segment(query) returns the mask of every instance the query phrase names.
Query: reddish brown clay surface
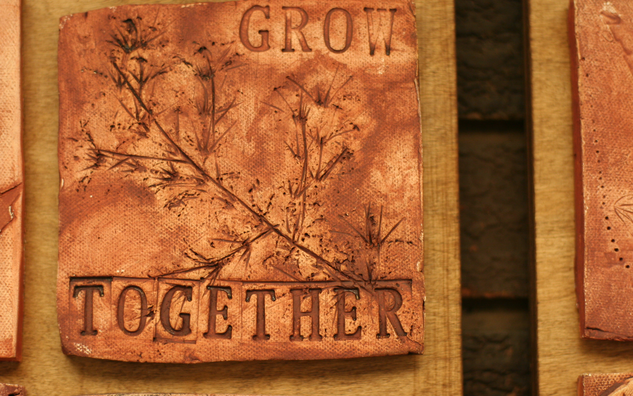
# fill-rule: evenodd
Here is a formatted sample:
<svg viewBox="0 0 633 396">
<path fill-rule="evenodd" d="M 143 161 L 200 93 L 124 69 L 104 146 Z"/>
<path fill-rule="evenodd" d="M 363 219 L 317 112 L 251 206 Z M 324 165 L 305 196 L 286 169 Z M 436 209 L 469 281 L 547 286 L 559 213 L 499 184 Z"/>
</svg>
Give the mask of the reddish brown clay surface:
<svg viewBox="0 0 633 396">
<path fill-rule="evenodd" d="M 633 322 L 630 317 L 633 306 L 633 177 L 633 161 L 631 155 L 633 148 L 633 118 L 630 111 L 633 105 L 633 3 L 628 1 L 577 0 L 570 9 L 570 34 L 573 83 L 576 167 L 577 289 L 580 314 L 581 333 L 583 337 L 600 339 L 633 340 Z"/>
<path fill-rule="evenodd" d="M 0 0 L 0 17 L 3 21 L 0 25 L 0 95 L 0 360 L 20 360 L 21 351 L 22 282 L 23 224 L 23 171 L 21 146 L 22 138 L 20 59 L 20 0 Z"/>
<path fill-rule="evenodd" d="M 204 394 L 206 395 L 198 394 L 182 394 L 170 393 L 166 394 L 160 393 L 144 393 L 126 394 L 118 393 L 116 394 L 110 394 L 88 395 L 83 395 L 86 396 L 242 396 L 242 395 L 217 394 Z M 1 396 L 5 395 L 0 395 Z M 248 395 L 243 395 L 244 396 Z"/>
<path fill-rule="evenodd" d="M 633 394 L 633 374 L 587 374 L 579 377 L 578 382 L 578 386 L 579 396 L 625 396 Z"/>
<path fill-rule="evenodd" d="M 18 385 L 0 384 L 0 396 L 26 396 L 27 394 L 24 388 Z"/>
<path fill-rule="evenodd" d="M 184 5 L 123 6 L 64 17 L 60 23 L 59 60 L 60 116 L 59 158 L 61 172 L 58 307 L 63 348 L 66 354 L 129 361 L 190 363 L 223 360 L 342 358 L 423 352 L 424 290 L 422 268 L 421 142 L 417 90 L 417 44 L 414 5 L 407 1 L 320 1 L 282 2 L 274 0 L 263 5 L 251 1 Z"/>
</svg>

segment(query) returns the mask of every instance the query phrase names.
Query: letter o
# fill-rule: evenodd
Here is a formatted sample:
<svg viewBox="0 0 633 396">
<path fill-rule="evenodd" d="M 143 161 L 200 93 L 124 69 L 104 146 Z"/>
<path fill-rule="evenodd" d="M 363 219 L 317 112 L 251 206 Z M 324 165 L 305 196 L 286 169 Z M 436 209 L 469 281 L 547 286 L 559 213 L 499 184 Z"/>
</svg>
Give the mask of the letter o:
<svg viewBox="0 0 633 396">
<path fill-rule="evenodd" d="M 325 44 L 330 51 L 334 53 L 343 53 L 350 47 L 353 35 L 353 20 L 351 14 L 347 10 L 340 8 L 332 8 L 326 15 L 323 28 Z M 346 27 L 345 44 L 343 48 L 338 50 L 332 47 L 330 41 L 330 33 L 331 17 L 334 12 L 342 12 L 346 18 Z"/>
<path fill-rule="evenodd" d="M 146 326 L 148 307 L 147 298 L 143 290 L 137 286 L 128 286 L 122 290 L 118 300 L 117 319 L 119 328 L 127 335 L 136 336 L 142 333 Z M 128 330 L 125 326 L 125 309 L 126 295 L 130 290 L 136 291 L 139 295 L 141 302 L 140 317 L 138 327 L 133 331 Z"/>
</svg>

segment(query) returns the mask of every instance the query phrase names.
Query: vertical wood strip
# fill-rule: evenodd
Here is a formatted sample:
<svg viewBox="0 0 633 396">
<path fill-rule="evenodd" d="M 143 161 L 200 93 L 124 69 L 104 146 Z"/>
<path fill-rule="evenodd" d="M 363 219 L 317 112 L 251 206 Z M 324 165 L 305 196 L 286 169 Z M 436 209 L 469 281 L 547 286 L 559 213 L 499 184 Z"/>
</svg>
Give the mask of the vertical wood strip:
<svg viewBox="0 0 633 396">
<path fill-rule="evenodd" d="M 457 121 L 454 9 L 453 1 L 418 1 L 417 6 L 420 76 L 420 92 L 424 158 L 425 279 L 427 291 L 425 356 L 419 357 L 416 373 L 416 394 L 462 394 L 460 256 L 459 235 Z M 435 369 L 429 370 L 429 363 Z"/>
</svg>

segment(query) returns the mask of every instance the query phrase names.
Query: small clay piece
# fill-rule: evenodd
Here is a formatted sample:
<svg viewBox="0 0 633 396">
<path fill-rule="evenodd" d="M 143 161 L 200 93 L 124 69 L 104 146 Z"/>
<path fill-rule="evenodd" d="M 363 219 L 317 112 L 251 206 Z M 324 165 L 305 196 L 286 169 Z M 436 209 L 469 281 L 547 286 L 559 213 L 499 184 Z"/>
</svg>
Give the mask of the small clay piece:
<svg viewBox="0 0 633 396">
<path fill-rule="evenodd" d="M 65 17 L 60 21 L 59 62 L 60 114 L 59 159 L 61 179 L 58 291 L 58 315 L 65 354 L 126 361 L 190 363 L 227 360 L 284 359 L 325 359 L 415 353 L 422 353 L 424 308 L 420 124 L 417 89 L 417 44 L 414 5 L 408 1 L 318 1 L 284 2 L 273 0 L 263 4 L 250 1 L 180 5 L 119 6 Z"/>
<path fill-rule="evenodd" d="M 625 0 L 575 0 L 570 9 L 570 35 L 573 85 L 576 192 L 576 283 L 582 338 L 619 340 L 633 340 L 633 322 L 629 319 L 633 306 L 633 185 L 633 163 L 631 159 L 633 122 L 630 112 L 633 105 L 633 3 Z"/>
<path fill-rule="evenodd" d="M 19 360 L 21 356 L 23 239 L 23 206 L 22 121 L 20 53 L 20 20 L 21 6 L 19 0 L 1 0 L 0 5 L 0 15 L 2 19 L 0 26 L 0 101 L 0 164 L 0 360 Z"/>
<path fill-rule="evenodd" d="M 625 396 L 633 394 L 633 374 L 587 374 L 579 377 L 578 380 L 578 392 L 579 396 Z"/>
<path fill-rule="evenodd" d="M 27 393 L 23 387 L 17 385 L 1 384 L 0 385 L 0 396 L 26 396 Z"/>
</svg>

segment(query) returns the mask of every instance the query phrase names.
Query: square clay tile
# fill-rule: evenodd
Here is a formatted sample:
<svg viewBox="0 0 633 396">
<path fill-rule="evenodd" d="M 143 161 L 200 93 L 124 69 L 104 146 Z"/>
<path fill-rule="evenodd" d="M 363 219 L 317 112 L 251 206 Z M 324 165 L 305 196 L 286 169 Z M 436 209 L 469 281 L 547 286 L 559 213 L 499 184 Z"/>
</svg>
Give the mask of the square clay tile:
<svg viewBox="0 0 633 396">
<path fill-rule="evenodd" d="M 421 144 L 417 86 L 417 44 L 414 5 L 408 1 L 271 1 L 264 4 L 250 1 L 180 5 L 119 6 L 65 17 L 60 21 L 59 62 L 60 115 L 59 164 L 61 174 L 58 297 L 58 315 L 65 354 L 126 361 L 190 363 L 228 360 L 323 359 L 423 353 L 424 286 L 423 282 Z"/>
<path fill-rule="evenodd" d="M 23 235 L 23 213 L 24 203 L 23 196 L 22 128 L 21 79 L 20 63 L 20 16 L 21 6 L 19 0 L 1 0 L 0 5 L 0 14 L 3 22 L 0 26 L 0 94 L 0 125 L 0 360 L 19 360 L 21 356 L 22 299 Z"/>
<path fill-rule="evenodd" d="M 570 36 L 574 99 L 576 190 L 576 227 L 577 232 L 576 257 L 576 278 L 582 336 L 586 338 L 621 340 L 633 340 L 633 322 L 631 318 L 633 306 L 633 179 L 633 162 L 630 155 L 633 150 L 633 117 L 630 110 L 633 106 L 633 3 L 629 1 L 575 0 L 570 9 Z"/>
</svg>

